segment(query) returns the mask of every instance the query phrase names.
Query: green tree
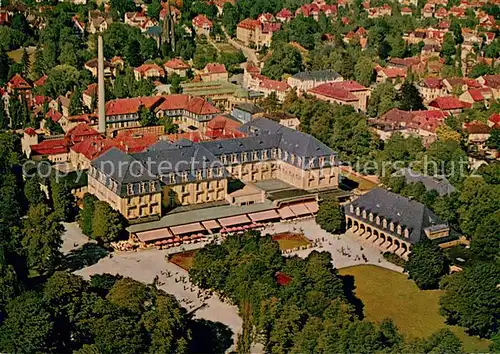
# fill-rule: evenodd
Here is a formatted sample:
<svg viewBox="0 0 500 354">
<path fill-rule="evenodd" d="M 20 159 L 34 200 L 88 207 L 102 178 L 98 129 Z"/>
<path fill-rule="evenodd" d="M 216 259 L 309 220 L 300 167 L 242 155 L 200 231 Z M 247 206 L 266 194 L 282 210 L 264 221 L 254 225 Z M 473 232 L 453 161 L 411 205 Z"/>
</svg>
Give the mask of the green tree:
<svg viewBox="0 0 500 354">
<path fill-rule="evenodd" d="M 99 201 L 94 204 L 94 216 L 92 222 L 92 237 L 106 243 L 113 241 L 120 237 L 123 231 L 124 227 L 122 218 L 118 212 L 112 209 L 108 203 L 101 201 Z"/>
<path fill-rule="evenodd" d="M 44 203 L 46 202 L 46 198 L 44 194 L 41 189 L 40 180 L 36 175 L 27 179 L 24 188 L 24 193 L 27 200 L 31 206 L 33 206 Z"/>
<path fill-rule="evenodd" d="M 49 311 L 45 306 L 39 294 L 32 292 L 25 292 L 20 296 L 12 300 L 7 306 L 6 310 L 7 316 L 0 328 L 0 350 L 12 353 L 22 353 L 51 352 L 51 338 L 54 324 Z"/>
<path fill-rule="evenodd" d="M 404 269 L 408 274 L 410 279 L 414 280 L 417 285 L 420 289 L 433 289 L 437 288 L 441 277 L 447 274 L 450 269 L 445 256 L 441 248 L 431 240 L 423 240 L 413 245 L 408 260 L 405 265 Z"/>
<path fill-rule="evenodd" d="M 4 310 L 5 306 L 9 300 L 13 298 L 19 291 L 21 286 L 17 276 L 17 274 L 12 264 L 9 264 L 7 260 L 7 255 L 6 248 L 4 244 L 0 244 L 0 315 L 3 315 Z M 6 242 L 5 238 L 2 243 Z"/>
<path fill-rule="evenodd" d="M 147 7 L 147 12 L 148 16 L 157 20 L 159 19 L 159 16 L 162 9 L 162 5 L 160 0 L 152 0 L 150 4 Z"/>
<path fill-rule="evenodd" d="M 153 126 L 158 124 L 158 120 L 157 118 L 151 110 L 143 106 L 139 108 L 139 117 L 141 126 Z"/>
<path fill-rule="evenodd" d="M 493 149 L 500 150 L 500 130 L 499 128 L 495 128 L 493 129 L 492 130 L 490 136 L 486 142 L 489 148 Z"/>
<path fill-rule="evenodd" d="M 79 211 L 78 223 L 83 233 L 88 236 L 92 236 L 92 223 L 94 215 L 95 203 L 99 200 L 93 194 L 85 193 L 83 200 L 83 208 Z"/>
<path fill-rule="evenodd" d="M 64 181 L 57 181 L 56 178 L 52 178 L 50 183 L 51 197 L 53 205 L 54 210 L 54 214 L 62 221 L 72 221 L 76 215 L 76 203 L 75 198 L 72 194 L 70 189 Z"/>
<path fill-rule="evenodd" d="M 62 45 L 59 57 L 59 63 L 69 65 L 77 68 L 78 64 L 78 57 L 75 48 L 73 44 L 69 42 L 70 43 L 65 43 Z"/>
<path fill-rule="evenodd" d="M 478 63 L 471 68 L 468 74 L 468 76 L 472 77 L 473 78 L 477 78 L 484 75 L 491 75 L 495 74 L 495 70 L 491 66 L 484 63 Z"/>
<path fill-rule="evenodd" d="M 140 44 L 137 40 L 133 39 L 128 44 L 126 48 L 126 59 L 129 65 L 133 67 L 137 67 L 141 65 L 143 63 L 143 59 L 141 56 L 141 51 Z"/>
<path fill-rule="evenodd" d="M 181 94 L 183 91 L 183 89 L 181 85 L 181 80 L 180 76 L 175 73 L 170 76 L 170 85 L 171 83 L 170 89 L 170 93 L 175 94 Z"/>
<path fill-rule="evenodd" d="M 399 99 L 400 105 L 399 105 L 402 110 L 410 111 L 417 110 L 421 110 L 425 109 L 423 103 L 423 99 L 420 93 L 413 83 L 409 82 L 404 82 L 401 87 L 399 94 Z"/>
<path fill-rule="evenodd" d="M 280 80 L 284 74 L 289 74 L 293 75 L 301 71 L 303 67 L 302 57 L 298 49 L 290 45 L 284 45 L 280 46 L 274 50 L 270 58 L 265 62 L 262 70 L 262 74 L 272 79 L 276 80 Z"/>
<path fill-rule="evenodd" d="M 373 80 L 374 76 L 373 63 L 371 59 L 365 56 L 359 58 L 354 67 L 354 74 L 356 81 L 365 86 L 369 86 Z"/>
<path fill-rule="evenodd" d="M 76 87 L 70 98 L 70 103 L 69 112 L 70 116 L 82 114 L 83 112 L 83 101 L 82 92 L 79 86 L 77 87 Z"/>
<path fill-rule="evenodd" d="M 29 55 L 25 47 L 23 50 L 23 54 L 21 58 L 21 63 L 20 61 L 22 68 L 22 72 L 25 77 L 29 75 L 31 66 L 30 59 Z"/>
<path fill-rule="evenodd" d="M 481 258 L 487 260 L 492 259 L 496 259 L 500 260 L 500 211 L 490 214 L 484 218 L 480 224 L 477 227 L 472 238 L 471 247 L 472 252 Z"/>
<path fill-rule="evenodd" d="M 0 130 L 2 130 L 8 128 L 9 122 L 9 118 L 6 111 L 4 101 L 3 99 L 0 99 Z"/>
<path fill-rule="evenodd" d="M 9 69 L 10 71 L 11 60 L 8 56 L 6 52 L 3 48 L 0 48 L 0 84 L 4 84 L 9 79 L 8 77 Z"/>
<path fill-rule="evenodd" d="M 49 66 L 47 67 L 51 68 L 49 72 L 48 77 L 44 86 L 45 91 L 46 95 L 53 97 L 57 97 L 61 95 L 66 95 L 67 92 L 72 90 L 78 84 L 79 76 L 79 72 L 75 67 L 68 65 Z"/>
<path fill-rule="evenodd" d="M 452 33 L 449 32 L 445 34 L 443 41 L 441 52 L 442 58 L 443 56 L 445 60 L 445 64 L 449 65 L 453 64 L 453 57 L 456 53 L 456 45 Z"/>
<path fill-rule="evenodd" d="M 319 209 L 318 213 L 316 217 L 316 221 L 321 228 L 329 232 L 334 233 L 338 233 L 344 229 L 345 225 L 345 220 L 343 211 L 339 205 L 337 201 L 329 199 L 320 203 Z"/>
<path fill-rule="evenodd" d="M 447 319 L 448 323 L 453 324 L 457 324 L 466 328 L 471 335 L 478 335 L 482 337 L 489 337 L 495 334 L 495 332 L 499 325 L 500 317 L 500 293 L 497 286 L 500 282 L 500 264 L 493 262 L 486 263 L 476 262 L 470 267 L 465 267 L 462 272 L 456 273 L 444 278 L 442 282 L 441 287 L 446 291 L 440 300 L 440 311 Z"/>
<path fill-rule="evenodd" d="M 28 266 L 32 269 L 37 271 L 41 274 L 54 270 L 58 264 L 62 256 L 60 250 L 62 243 L 61 237 L 64 229 L 62 225 L 58 222 L 58 218 L 55 213 L 51 213 L 46 204 L 41 204 L 30 207 L 27 216 L 23 221 L 22 240 L 22 244 L 25 249 Z"/>
<path fill-rule="evenodd" d="M 382 115 L 391 109 L 398 107 L 398 103 L 397 99 L 398 97 L 397 92 L 392 83 L 388 82 L 377 85 L 373 91 L 369 99 L 367 112 L 369 116 L 374 117 L 378 117 Z"/>
</svg>

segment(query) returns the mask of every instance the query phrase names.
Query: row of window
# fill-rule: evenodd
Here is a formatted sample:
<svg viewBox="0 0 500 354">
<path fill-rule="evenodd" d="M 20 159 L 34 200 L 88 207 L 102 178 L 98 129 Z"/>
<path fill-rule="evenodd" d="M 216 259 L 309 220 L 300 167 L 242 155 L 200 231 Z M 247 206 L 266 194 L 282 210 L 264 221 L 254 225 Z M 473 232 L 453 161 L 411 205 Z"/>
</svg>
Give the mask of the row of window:
<svg viewBox="0 0 500 354">
<path fill-rule="evenodd" d="M 350 205 L 350 213 L 356 213 L 356 215 L 361 216 L 365 219 L 367 219 L 371 222 L 375 222 L 377 225 L 381 225 L 385 230 L 389 227 L 390 232 L 395 232 L 400 235 L 404 235 L 407 239 L 409 236 L 409 228 L 404 228 L 399 224 L 397 225 L 392 221 L 388 223 L 387 219 L 376 216 L 371 212 L 369 213 L 365 210 L 361 211 L 361 209 L 357 206 L 355 210 L 353 205 Z"/>
</svg>

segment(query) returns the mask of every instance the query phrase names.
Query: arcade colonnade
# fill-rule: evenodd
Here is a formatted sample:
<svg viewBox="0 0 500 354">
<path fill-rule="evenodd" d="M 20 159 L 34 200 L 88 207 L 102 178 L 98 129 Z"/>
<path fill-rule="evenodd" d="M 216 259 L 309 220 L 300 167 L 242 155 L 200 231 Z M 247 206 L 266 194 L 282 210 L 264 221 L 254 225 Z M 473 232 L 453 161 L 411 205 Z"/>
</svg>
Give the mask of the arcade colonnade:
<svg viewBox="0 0 500 354">
<path fill-rule="evenodd" d="M 383 252 L 389 252 L 394 253 L 407 261 L 410 249 L 411 244 L 398 238 L 393 235 L 389 234 L 385 231 L 372 226 L 362 221 L 346 215 L 346 221 L 347 229 L 351 231 L 359 237 L 371 243 Z"/>
</svg>

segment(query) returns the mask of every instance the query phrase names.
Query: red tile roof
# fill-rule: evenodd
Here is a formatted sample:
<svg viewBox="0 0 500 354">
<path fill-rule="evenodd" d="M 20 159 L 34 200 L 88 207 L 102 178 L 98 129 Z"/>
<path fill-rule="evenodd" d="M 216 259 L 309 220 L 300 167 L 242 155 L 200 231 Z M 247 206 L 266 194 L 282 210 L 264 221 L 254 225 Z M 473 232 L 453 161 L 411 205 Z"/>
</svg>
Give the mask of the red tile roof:
<svg viewBox="0 0 500 354">
<path fill-rule="evenodd" d="M 238 24 L 238 27 L 250 30 L 255 30 L 255 28 L 260 27 L 261 27 L 261 23 L 259 21 L 248 18 L 246 19 L 245 19 Z"/>
<path fill-rule="evenodd" d="M 264 23 L 262 26 L 262 33 L 273 33 L 280 30 L 282 24 L 278 22 L 279 23 Z"/>
<path fill-rule="evenodd" d="M 50 97 L 46 96 L 41 96 L 41 95 L 39 96 L 35 96 L 34 99 L 33 103 L 36 105 L 42 105 L 51 101 L 52 99 Z"/>
<path fill-rule="evenodd" d="M 89 114 L 85 114 L 70 116 L 68 118 L 69 121 L 74 122 L 79 122 L 86 123 L 92 125 L 93 125 L 97 124 L 98 116 L 97 114 L 93 113 Z"/>
<path fill-rule="evenodd" d="M 379 72 L 383 72 L 387 77 L 392 79 L 400 77 L 405 78 L 407 74 L 406 69 L 407 68 L 383 68 L 379 70 Z"/>
<path fill-rule="evenodd" d="M 52 108 L 47 112 L 46 117 L 47 119 L 51 119 L 53 122 L 57 122 L 62 118 L 63 114 L 57 111 Z"/>
<path fill-rule="evenodd" d="M 70 142 L 74 144 L 82 141 L 89 138 L 90 137 L 99 136 L 100 134 L 94 129 L 90 127 L 86 124 L 85 123 L 81 123 L 70 129 L 66 135 Z"/>
<path fill-rule="evenodd" d="M 285 286 L 289 284 L 293 279 L 293 278 L 284 273 L 280 272 L 277 272 L 275 275 L 276 282 L 281 286 Z"/>
<path fill-rule="evenodd" d="M 36 87 L 43 86 L 45 83 L 48 77 L 47 75 L 43 75 L 42 77 L 37 80 L 33 83 L 34 87 Z"/>
<path fill-rule="evenodd" d="M 264 79 L 266 80 L 261 81 L 259 85 L 260 88 L 275 91 L 283 92 L 287 91 L 290 87 L 286 82 L 279 81 L 268 79 Z"/>
<path fill-rule="evenodd" d="M 483 78 L 485 81 L 485 86 L 487 86 L 493 88 L 500 89 L 500 74 L 495 74 L 497 75 L 484 75 Z"/>
<path fill-rule="evenodd" d="M 172 95 L 163 96 L 161 97 L 165 100 L 158 106 L 157 110 L 161 110 L 165 111 L 172 110 L 179 110 L 183 109 L 195 114 L 200 115 L 216 114 L 220 111 L 214 106 L 202 98 L 200 97 L 192 97 L 188 95 L 182 94 L 176 94 Z"/>
<path fill-rule="evenodd" d="M 159 66 L 156 64 L 144 64 L 136 68 L 134 68 L 134 71 L 139 73 L 143 75 L 147 73 L 149 71 L 154 71 L 158 72 L 160 76 L 164 76 L 165 74 L 164 69 Z"/>
<path fill-rule="evenodd" d="M 227 73 L 227 71 L 224 64 L 214 63 L 209 63 L 205 66 L 204 71 L 210 74 L 225 73 Z"/>
<path fill-rule="evenodd" d="M 422 80 L 423 86 L 428 87 L 426 88 L 437 89 L 442 88 L 442 80 L 438 78 L 426 78 Z"/>
<path fill-rule="evenodd" d="M 194 142 L 199 142 L 203 140 L 200 132 L 198 131 L 190 131 L 192 132 L 177 133 L 173 134 L 169 134 L 165 136 L 166 139 L 171 142 L 176 142 L 180 140 L 185 139 Z"/>
<path fill-rule="evenodd" d="M 488 119 L 488 121 L 492 123 L 493 126 L 497 126 L 500 125 L 500 113 L 493 113 Z"/>
<path fill-rule="evenodd" d="M 38 144 L 30 146 L 31 151 L 31 155 L 54 155 L 66 153 L 69 151 L 68 147 L 68 143 L 66 139 L 63 138 L 61 139 L 45 140 Z"/>
<path fill-rule="evenodd" d="M 36 132 L 35 129 L 32 128 L 28 128 L 24 130 L 24 133 L 29 135 L 30 136 L 34 136 L 38 134 Z"/>
<path fill-rule="evenodd" d="M 88 96 L 95 96 L 97 93 L 98 88 L 98 84 L 96 83 L 91 83 L 93 84 L 89 84 L 85 90 L 84 89 L 83 94 L 87 95 Z"/>
<path fill-rule="evenodd" d="M 14 89 L 18 89 L 22 90 L 31 89 L 31 85 L 19 74 L 15 74 L 9 81 L 7 84 L 10 88 Z"/>
<path fill-rule="evenodd" d="M 283 9 L 279 11 L 276 15 L 276 18 L 280 18 L 287 19 L 291 18 L 293 16 L 292 12 L 288 9 L 287 8 L 283 8 Z"/>
<path fill-rule="evenodd" d="M 443 97 L 438 97 L 429 103 L 429 106 L 442 110 L 452 110 L 459 109 L 470 108 L 471 105 L 465 102 L 461 101 L 457 98 L 453 96 L 445 96 Z"/>
<path fill-rule="evenodd" d="M 491 127 L 482 122 L 476 120 L 469 123 L 464 123 L 464 128 L 467 132 L 469 134 L 489 134 L 491 131 Z"/>
<path fill-rule="evenodd" d="M 176 70 L 186 70 L 190 68 L 191 67 L 182 60 L 177 58 L 173 58 L 175 59 L 172 59 L 163 64 L 164 67 Z"/>
<path fill-rule="evenodd" d="M 341 81 L 343 82 L 328 83 L 320 85 L 313 89 L 309 91 L 309 92 L 329 97 L 343 101 L 356 101 L 359 99 L 351 92 L 363 91 L 368 89 L 355 81 Z"/>
<path fill-rule="evenodd" d="M 195 27 L 201 28 L 206 26 L 211 28 L 212 27 L 212 23 L 205 15 L 201 14 L 192 19 L 192 25 Z"/>
<path fill-rule="evenodd" d="M 147 108 L 150 108 L 155 105 L 159 102 L 163 100 L 163 98 L 158 96 L 153 96 L 149 97 L 144 97 L 128 98 L 118 99 L 112 100 L 106 103 L 106 116 L 118 115 L 133 114 L 137 114 L 141 105 Z"/>
<path fill-rule="evenodd" d="M 473 89 L 469 89 L 468 92 L 470 95 L 473 101 L 476 102 L 484 101 L 487 98 L 483 95 L 485 94 L 490 96 L 491 98 L 491 90 L 488 88 L 481 88 L 479 89 L 475 88 Z"/>
</svg>

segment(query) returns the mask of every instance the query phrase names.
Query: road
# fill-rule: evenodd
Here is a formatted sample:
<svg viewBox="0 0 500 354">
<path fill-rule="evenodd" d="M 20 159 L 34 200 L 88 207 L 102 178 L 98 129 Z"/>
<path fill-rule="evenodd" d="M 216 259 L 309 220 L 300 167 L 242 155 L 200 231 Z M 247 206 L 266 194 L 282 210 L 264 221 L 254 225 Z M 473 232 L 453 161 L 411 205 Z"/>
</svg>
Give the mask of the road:
<svg viewBox="0 0 500 354">
<path fill-rule="evenodd" d="M 243 53 L 247 59 L 247 61 L 251 61 L 252 62 L 258 67 L 259 65 L 259 61 L 255 51 L 254 50 L 243 45 L 239 43 L 230 37 L 223 26 L 222 29 L 227 39 L 228 43 L 235 47 L 236 48 L 242 50 Z"/>
</svg>

